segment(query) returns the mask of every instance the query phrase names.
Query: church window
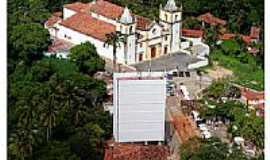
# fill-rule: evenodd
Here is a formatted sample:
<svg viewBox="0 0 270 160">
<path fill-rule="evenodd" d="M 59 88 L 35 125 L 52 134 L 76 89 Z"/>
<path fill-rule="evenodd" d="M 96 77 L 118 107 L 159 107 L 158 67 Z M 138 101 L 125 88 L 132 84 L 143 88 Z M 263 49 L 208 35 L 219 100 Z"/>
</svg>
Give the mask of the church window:
<svg viewBox="0 0 270 160">
<path fill-rule="evenodd" d="M 142 42 L 141 44 L 140 42 L 140 48 L 144 47 L 143 46 Z"/>
<path fill-rule="evenodd" d="M 190 73 L 189 72 L 185 72 L 186 77 L 190 77 Z"/>
<path fill-rule="evenodd" d="M 178 20 L 178 15 L 175 15 L 175 20 Z"/>
<path fill-rule="evenodd" d="M 168 49 L 166 45 L 164 48 L 164 54 L 167 54 L 167 51 Z"/>
<path fill-rule="evenodd" d="M 168 18 L 167 14 L 165 14 L 165 15 L 165 19 L 167 22 Z"/>
<path fill-rule="evenodd" d="M 153 29 L 152 32 L 154 35 L 156 33 L 156 29 Z"/>
<path fill-rule="evenodd" d="M 133 29 L 133 27 L 131 25 L 129 33 L 132 33 Z"/>
<path fill-rule="evenodd" d="M 139 54 L 139 61 L 142 61 L 143 59 L 143 54 Z"/>
</svg>

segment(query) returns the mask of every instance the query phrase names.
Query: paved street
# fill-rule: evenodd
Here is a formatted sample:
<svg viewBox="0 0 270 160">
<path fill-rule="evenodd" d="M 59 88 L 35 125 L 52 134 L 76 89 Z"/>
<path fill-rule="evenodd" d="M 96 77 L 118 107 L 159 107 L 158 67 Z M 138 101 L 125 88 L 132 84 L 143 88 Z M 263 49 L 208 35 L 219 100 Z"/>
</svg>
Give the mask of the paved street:
<svg viewBox="0 0 270 160">
<path fill-rule="evenodd" d="M 201 60 L 198 59 L 198 58 L 191 56 L 185 53 L 180 53 L 182 52 L 178 53 L 171 54 L 154 59 L 150 61 L 146 61 L 133 65 L 138 71 L 149 71 L 149 70 L 151 66 L 151 71 L 167 71 L 175 69 L 178 67 L 179 69 L 183 69 L 183 70 L 187 69 L 188 64 L 195 63 Z"/>
</svg>

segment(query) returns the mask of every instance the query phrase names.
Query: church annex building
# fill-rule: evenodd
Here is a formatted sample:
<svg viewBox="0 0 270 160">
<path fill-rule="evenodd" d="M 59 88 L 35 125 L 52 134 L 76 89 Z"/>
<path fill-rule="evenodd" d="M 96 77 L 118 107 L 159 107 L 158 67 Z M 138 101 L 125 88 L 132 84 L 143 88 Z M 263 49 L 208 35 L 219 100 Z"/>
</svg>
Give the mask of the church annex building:
<svg viewBox="0 0 270 160">
<path fill-rule="evenodd" d="M 58 17 L 51 17 L 45 24 L 45 26 L 49 31 L 52 37 L 65 40 L 74 44 L 79 44 L 83 42 L 88 41 L 95 45 L 99 54 L 104 57 L 111 59 L 113 58 L 113 47 L 104 45 L 107 38 L 106 35 L 117 31 L 125 35 L 125 43 L 122 42 L 120 46 L 117 49 L 117 60 L 119 63 L 130 64 L 134 64 L 143 61 L 148 60 L 171 53 L 179 52 L 181 47 L 181 31 L 182 7 L 177 7 L 174 0 L 168 0 L 167 4 L 163 7 L 161 5 L 160 10 L 159 21 L 153 21 L 149 19 L 132 13 L 127 7 L 123 7 L 116 5 L 104 0 L 94 0 L 93 2 L 87 3 L 76 2 L 71 4 L 64 5 L 63 10 L 63 19 Z"/>
</svg>

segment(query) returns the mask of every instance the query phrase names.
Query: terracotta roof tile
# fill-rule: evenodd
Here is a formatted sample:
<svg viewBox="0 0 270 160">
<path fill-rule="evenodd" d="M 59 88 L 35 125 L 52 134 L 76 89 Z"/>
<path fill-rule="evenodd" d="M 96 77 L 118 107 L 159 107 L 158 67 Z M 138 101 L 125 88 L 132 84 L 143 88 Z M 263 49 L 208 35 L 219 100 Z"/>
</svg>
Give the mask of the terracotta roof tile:
<svg viewBox="0 0 270 160">
<path fill-rule="evenodd" d="M 99 14 L 112 19 L 116 19 L 120 17 L 122 14 L 124 10 L 124 8 L 115 4 L 109 2 L 104 0 L 97 0 L 96 3 L 92 3 L 91 8 L 90 6 L 90 11 L 94 12 L 95 13 Z"/>
<path fill-rule="evenodd" d="M 149 27 L 152 22 L 150 19 L 140 16 L 136 15 L 137 23 L 137 29 L 145 30 Z"/>
<path fill-rule="evenodd" d="M 242 88 L 241 91 L 241 95 L 247 99 L 248 100 L 264 100 L 264 92 L 259 92 L 251 90 L 246 88 Z"/>
<path fill-rule="evenodd" d="M 78 13 L 74 15 L 61 22 L 60 25 L 62 25 L 69 28 L 82 33 L 103 41 L 107 40 L 106 39 L 106 34 L 117 31 L 116 30 L 116 27 L 113 25 L 97 19 L 87 14 L 79 13 Z"/>
<path fill-rule="evenodd" d="M 203 21 L 211 25 L 218 25 L 218 24 L 222 25 L 226 25 L 227 22 L 226 21 L 214 16 L 210 13 L 208 13 L 210 12 L 206 13 L 202 15 L 201 14 L 198 18 L 198 20 Z"/>
<path fill-rule="evenodd" d="M 58 16 L 51 15 L 53 16 L 49 17 L 49 19 L 45 22 L 45 26 L 48 27 L 53 27 L 53 25 L 59 21 L 60 21 L 63 19 Z"/>
<path fill-rule="evenodd" d="M 119 18 L 122 14 L 124 10 L 124 8 L 115 4 L 109 2 L 104 0 L 97 0 L 96 3 L 91 2 L 89 3 L 85 3 L 77 2 L 69 4 L 66 4 L 65 7 L 66 8 L 73 10 L 80 13 L 85 13 L 89 14 L 90 11 L 106 17 L 111 19 L 115 19 Z M 146 30 L 151 23 L 152 22 L 150 19 L 140 16 L 133 14 L 137 19 L 137 29 L 139 29 Z"/>
<path fill-rule="evenodd" d="M 167 147 L 163 145 L 148 145 L 138 144 L 120 143 L 112 142 L 108 145 L 112 146 L 113 144 L 113 148 L 106 147 L 105 151 L 104 160 L 151 160 L 167 160 L 168 155 L 169 157 L 169 152 L 168 147 Z"/>
<path fill-rule="evenodd" d="M 260 28 L 256 27 L 253 26 L 252 28 L 251 26 L 250 37 L 254 39 L 258 39 L 259 37 L 260 32 Z"/>
<path fill-rule="evenodd" d="M 87 9 L 89 9 L 91 5 L 86 3 L 78 2 L 73 3 L 64 5 L 64 8 L 70 9 L 74 11 L 82 13 L 86 13 L 87 11 Z"/>
<path fill-rule="evenodd" d="M 237 35 L 232 33 L 231 33 L 227 33 L 222 35 L 221 36 L 220 34 L 219 39 L 224 40 L 228 40 L 233 38 Z"/>
<path fill-rule="evenodd" d="M 252 40 L 253 39 L 249 36 L 243 35 L 241 37 L 243 41 L 247 44 L 250 44 Z"/>
<path fill-rule="evenodd" d="M 188 37 L 190 37 L 199 38 L 203 36 L 203 31 L 201 30 L 187 29 L 182 29 L 182 35 Z"/>
<path fill-rule="evenodd" d="M 73 44 L 69 42 L 59 39 L 55 39 L 52 44 L 48 47 L 48 52 L 56 52 L 66 50 L 68 50 L 73 47 Z"/>
</svg>

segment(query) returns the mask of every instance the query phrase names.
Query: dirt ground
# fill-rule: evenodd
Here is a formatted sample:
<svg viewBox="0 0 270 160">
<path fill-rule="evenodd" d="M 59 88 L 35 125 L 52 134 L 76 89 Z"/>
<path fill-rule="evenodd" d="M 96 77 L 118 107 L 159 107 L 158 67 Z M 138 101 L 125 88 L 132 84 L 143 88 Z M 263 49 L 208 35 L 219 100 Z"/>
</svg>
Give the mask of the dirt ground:
<svg viewBox="0 0 270 160">
<path fill-rule="evenodd" d="M 233 74 L 233 72 L 232 71 L 218 65 L 219 64 L 214 64 L 214 66 L 210 69 L 206 69 L 208 76 L 210 77 L 214 80 L 220 79 L 232 76 Z"/>
</svg>

